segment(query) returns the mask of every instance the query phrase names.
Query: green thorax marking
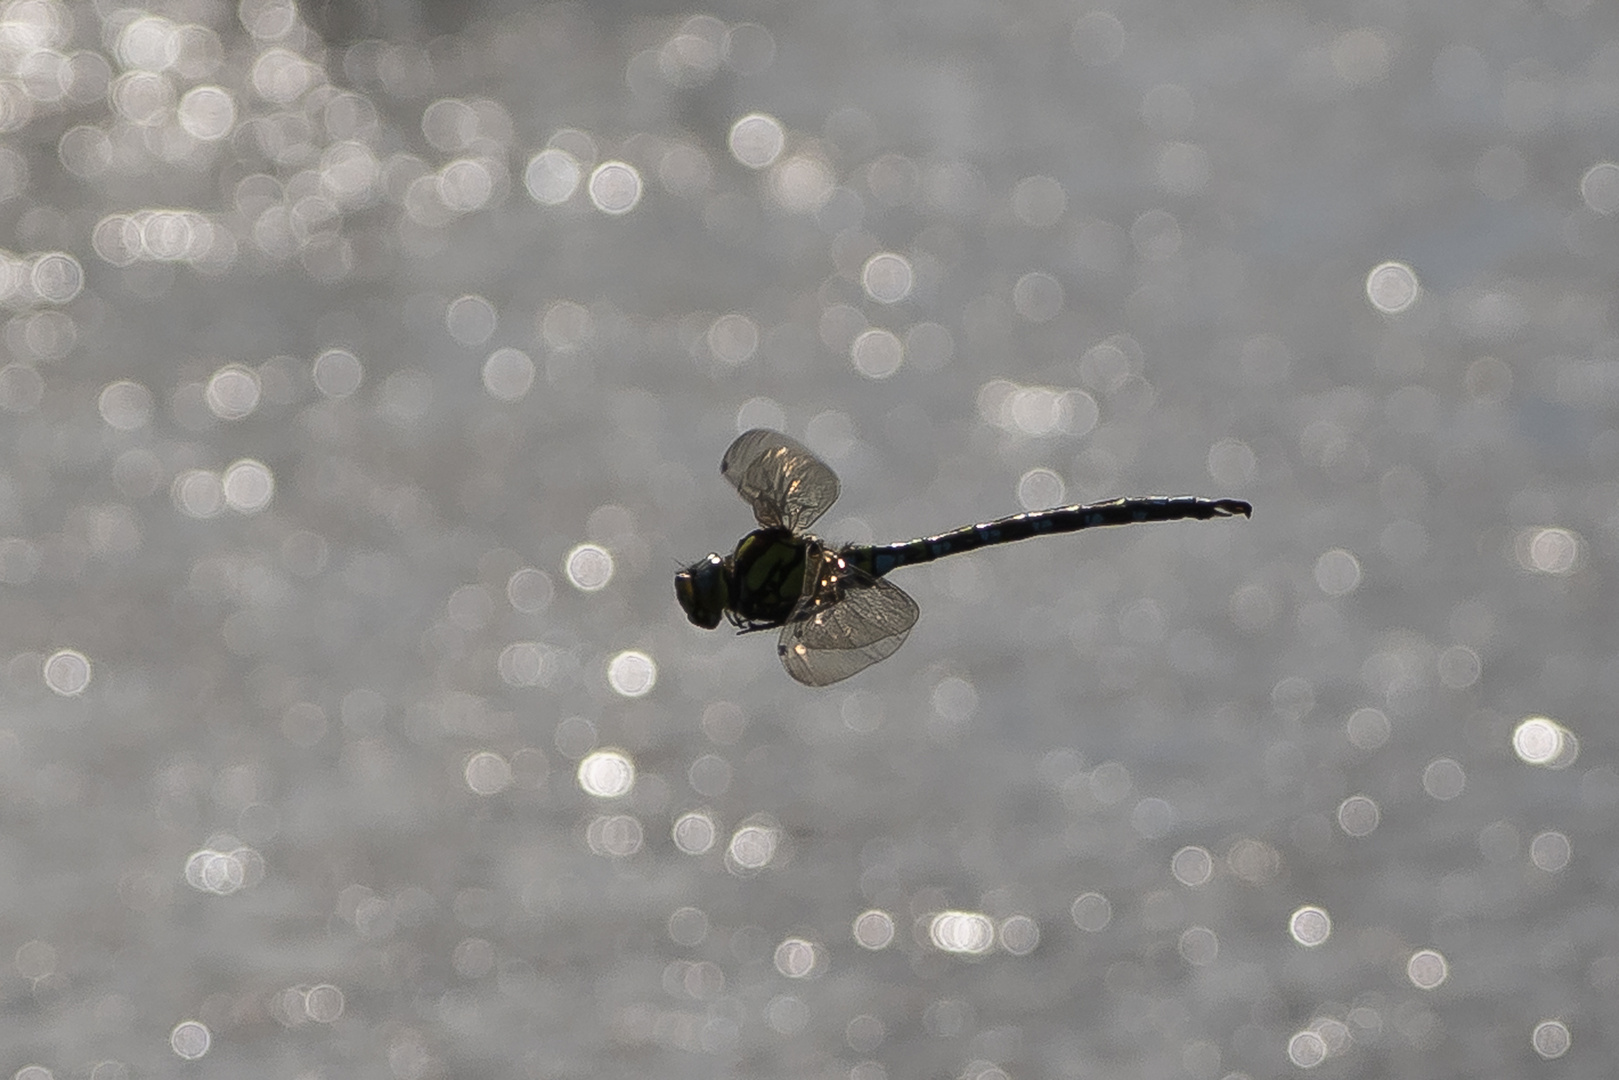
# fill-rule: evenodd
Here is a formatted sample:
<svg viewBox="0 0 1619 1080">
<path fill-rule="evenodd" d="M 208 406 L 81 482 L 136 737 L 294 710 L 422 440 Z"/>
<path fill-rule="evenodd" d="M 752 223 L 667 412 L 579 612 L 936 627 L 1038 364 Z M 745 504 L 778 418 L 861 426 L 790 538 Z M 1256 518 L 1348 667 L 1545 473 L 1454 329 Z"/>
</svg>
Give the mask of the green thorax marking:
<svg viewBox="0 0 1619 1080">
<path fill-rule="evenodd" d="M 733 575 L 732 610 L 745 622 L 760 628 L 782 625 L 793 612 L 804 592 L 806 551 L 812 546 L 820 546 L 812 536 L 796 535 L 784 528 L 761 528 L 747 535 L 738 545 L 731 558 Z"/>
</svg>

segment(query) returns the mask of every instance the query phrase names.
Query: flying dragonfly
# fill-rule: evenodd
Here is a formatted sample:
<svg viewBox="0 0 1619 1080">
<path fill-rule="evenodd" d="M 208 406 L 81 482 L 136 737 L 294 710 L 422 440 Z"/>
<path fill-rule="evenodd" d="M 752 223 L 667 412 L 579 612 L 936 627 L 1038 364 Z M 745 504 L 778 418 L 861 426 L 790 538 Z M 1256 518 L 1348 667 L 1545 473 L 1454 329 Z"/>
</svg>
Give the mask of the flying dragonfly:
<svg viewBox="0 0 1619 1080">
<path fill-rule="evenodd" d="M 753 510 L 759 528 L 744 537 L 729 557 L 714 553 L 675 574 L 675 593 L 691 623 L 710 630 L 726 618 L 743 633 L 779 629 L 778 652 L 787 673 L 804 685 L 825 686 L 849 677 L 898 651 L 919 616 L 916 601 L 885 578 L 892 570 L 991 545 L 1097 527 L 1149 522 L 1252 515 L 1250 502 L 1185 496 L 1128 498 L 1024 513 L 931 536 L 891 544 L 832 547 L 806 531 L 837 499 L 840 485 L 833 471 L 800 443 L 778 432 L 757 428 L 740 435 L 723 455 L 721 473 Z"/>
</svg>

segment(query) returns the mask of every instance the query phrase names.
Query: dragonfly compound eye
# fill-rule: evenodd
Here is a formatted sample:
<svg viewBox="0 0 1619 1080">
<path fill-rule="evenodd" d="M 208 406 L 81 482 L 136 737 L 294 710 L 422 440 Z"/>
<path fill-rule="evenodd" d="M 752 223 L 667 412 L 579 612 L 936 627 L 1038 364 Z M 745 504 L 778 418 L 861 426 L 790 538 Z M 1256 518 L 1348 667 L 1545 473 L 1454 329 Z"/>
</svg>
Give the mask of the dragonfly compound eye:
<svg viewBox="0 0 1619 1080">
<path fill-rule="evenodd" d="M 717 553 L 712 553 L 704 559 L 677 573 L 675 580 L 675 590 L 678 601 L 692 623 L 706 629 L 716 629 L 729 604 L 729 591 L 723 559 Z"/>
</svg>

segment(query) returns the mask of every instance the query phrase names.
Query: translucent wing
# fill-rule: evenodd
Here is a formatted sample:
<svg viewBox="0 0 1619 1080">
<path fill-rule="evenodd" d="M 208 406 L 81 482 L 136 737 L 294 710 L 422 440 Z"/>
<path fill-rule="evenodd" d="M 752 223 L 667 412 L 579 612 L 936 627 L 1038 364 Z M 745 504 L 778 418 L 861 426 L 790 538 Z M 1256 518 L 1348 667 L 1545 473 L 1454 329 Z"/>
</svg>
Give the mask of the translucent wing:
<svg viewBox="0 0 1619 1080">
<path fill-rule="evenodd" d="M 795 532 L 806 529 L 836 501 L 840 485 L 832 470 L 796 441 L 780 433 L 765 429 L 753 429 L 739 436 L 725 452 L 721 472 L 753 510 L 759 525 L 767 527 L 785 527 Z"/>
<path fill-rule="evenodd" d="M 784 667 L 800 684 L 823 686 L 840 681 L 893 654 L 899 649 L 918 617 L 918 606 L 902 589 L 845 563 L 834 551 L 814 551 L 806 575 L 814 574 L 814 582 L 806 581 L 805 596 L 781 630 L 778 649 Z"/>
</svg>

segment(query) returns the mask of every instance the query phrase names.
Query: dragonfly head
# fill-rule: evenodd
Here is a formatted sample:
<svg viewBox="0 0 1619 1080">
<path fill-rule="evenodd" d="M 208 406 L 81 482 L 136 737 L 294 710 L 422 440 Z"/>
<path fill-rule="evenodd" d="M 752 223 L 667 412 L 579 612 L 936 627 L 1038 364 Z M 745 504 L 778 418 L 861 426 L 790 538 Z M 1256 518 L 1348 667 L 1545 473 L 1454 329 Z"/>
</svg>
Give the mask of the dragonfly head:
<svg viewBox="0 0 1619 1080">
<path fill-rule="evenodd" d="M 717 627 L 729 605 L 730 599 L 729 577 L 724 559 L 718 553 L 712 553 L 704 559 L 677 573 L 675 579 L 675 590 L 678 601 L 692 623 L 707 630 Z"/>
</svg>

